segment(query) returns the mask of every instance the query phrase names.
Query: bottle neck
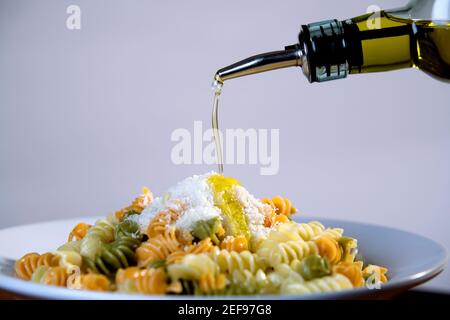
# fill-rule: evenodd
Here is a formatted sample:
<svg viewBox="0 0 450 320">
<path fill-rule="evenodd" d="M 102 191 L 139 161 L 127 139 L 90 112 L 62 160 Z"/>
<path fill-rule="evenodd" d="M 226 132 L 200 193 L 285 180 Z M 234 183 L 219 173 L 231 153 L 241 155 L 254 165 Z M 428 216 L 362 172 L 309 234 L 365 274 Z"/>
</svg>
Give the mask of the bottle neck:
<svg viewBox="0 0 450 320">
<path fill-rule="evenodd" d="M 343 23 L 337 20 L 328 20 L 301 26 L 303 27 L 299 35 L 299 46 L 304 58 L 302 68 L 303 72 L 310 82 L 320 82 L 344 78 L 347 76 L 349 67 L 348 58 L 348 45 L 345 36 L 345 32 Z"/>
<path fill-rule="evenodd" d="M 414 55 L 413 47 L 414 31 L 412 25 L 390 19 L 386 13 L 380 12 L 376 20 L 371 20 L 371 14 L 343 21 L 333 20 L 322 21 L 302 26 L 299 36 L 299 43 L 306 62 L 302 67 L 304 73 L 310 82 L 320 82 L 344 78 L 349 74 L 384 71 L 410 67 L 413 65 Z"/>
</svg>

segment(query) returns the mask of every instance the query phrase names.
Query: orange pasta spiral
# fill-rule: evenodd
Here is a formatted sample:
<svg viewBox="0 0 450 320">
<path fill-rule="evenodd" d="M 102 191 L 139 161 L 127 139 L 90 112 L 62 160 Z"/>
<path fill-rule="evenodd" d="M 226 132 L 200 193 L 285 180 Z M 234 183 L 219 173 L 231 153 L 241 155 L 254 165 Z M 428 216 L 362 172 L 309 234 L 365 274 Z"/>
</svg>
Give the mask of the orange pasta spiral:
<svg viewBox="0 0 450 320">
<path fill-rule="evenodd" d="M 333 273 L 339 273 L 347 277 L 352 283 L 354 287 L 362 287 L 364 284 L 364 280 L 361 266 L 362 267 L 361 263 L 345 262 L 341 262 L 333 267 Z"/>
<path fill-rule="evenodd" d="M 187 253 L 187 252 L 183 250 L 179 250 L 179 251 L 172 252 L 172 253 L 168 255 L 166 259 L 166 263 L 167 265 L 177 263 L 179 263 L 182 259 Z"/>
<path fill-rule="evenodd" d="M 248 242 L 246 237 L 241 235 L 242 236 L 235 236 L 237 237 L 232 236 L 228 236 L 222 241 L 221 246 L 220 244 L 221 249 L 225 249 L 229 251 L 234 251 L 239 252 L 243 251 L 248 250 Z"/>
<path fill-rule="evenodd" d="M 79 223 L 73 228 L 68 237 L 68 242 L 75 240 L 78 241 L 84 238 L 88 231 L 91 226 L 91 225 L 82 222 L 80 223 Z"/>
<path fill-rule="evenodd" d="M 111 289 L 111 284 L 109 279 L 105 276 L 101 274 L 90 273 L 81 275 L 80 282 L 80 289 L 86 290 L 99 291 L 110 291 Z"/>
<path fill-rule="evenodd" d="M 115 218 L 118 220 L 122 219 L 122 218 L 126 213 L 131 212 L 141 213 L 153 200 L 153 195 L 151 191 L 146 187 L 143 187 L 142 192 L 142 194 L 137 197 L 130 205 L 120 210 L 115 212 Z"/>
<path fill-rule="evenodd" d="M 279 223 L 285 223 L 290 221 L 288 217 L 286 215 L 282 214 L 276 214 L 274 210 L 272 213 L 273 214 L 267 215 L 265 217 L 264 223 L 265 227 L 271 227 Z"/>
<path fill-rule="evenodd" d="M 120 289 L 124 291 L 140 293 L 145 294 L 163 294 L 167 291 L 166 274 L 163 268 L 153 269 L 141 269 L 134 267 L 124 269 L 119 269 L 116 275 L 116 283 Z"/>
<path fill-rule="evenodd" d="M 212 273 L 207 273 L 200 276 L 198 285 L 202 293 L 209 293 L 216 292 L 220 290 L 224 289 L 227 283 L 227 279 L 225 275 L 221 273 L 216 275 Z"/>
<path fill-rule="evenodd" d="M 216 248 L 212 242 L 210 238 L 205 238 L 199 242 L 188 246 L 186 246 L 182 249 L 173 252 L 168 255 L 166 259 L 166 264 L 171 264 L 180 262 L 183 257 L 188 254 L 193 254 L 208 253 L 213 252 L 214 248 Z"/>
<path fill-rule="evenodd" d="M 164 234 L 157 235 L 157 236 L 149 239 L 138 247 L 136 251 L 136 255 L 138 266 L 142 267 L 146 266 L 150 263 L 157 260 L 163 260 L 170 254 L 181 249 L 181 244 L 177 237 L 175 228 L 171 228 L 166 230 Z"/>
<path fill-rule="evenodd" d="M 334 239 L 330 237 L 326 236 L 323 236 L 319 238 L 315 240 L 314 240 L 318 248 L 319 252 L 320 255 L 327 258 L 331 264 L 335 264 L 339 262 L 341 260 L 342 254 L 341 249 L 337 241 Z"/>
<path fill-rule="evenodd" d="M 180 212 L 173 209 L 169 209 L 168 211 L 164 211 L 157 214 L 152 220 L 149 225 L 147 229 L 147 234 L 150 238 L 154 237 L 158 235 L 164 234 L 168 225 L 174 222 L 179 218 L 180 214 Z"/>
<path fill-rule="evenodd" d="M 294 206 L 293 206 L 291 201 L 287 198 L 284 198 L 280 196 L 276 196 L 272 198 L 265 198 L 261 199 L 261 202 L 268 204 L 272 207 L 277 214 L 281 214 L 289 216 L 290 215 L 298 211 L 297 210 Z"/>
<path fill-rule="evenodd" d="M 18 276 L 22 279 L 26 280 L 30 280 L 34 271 L 40 266 L 55 267 L 59 265 L 60 257 L 52 253 L 45 253 L 41 255 L 37 253 L 33 252 L 34 253 L 29 253 L 23 256 L 23 257 L 16 261 L 14 270 Z"/>
</svg>

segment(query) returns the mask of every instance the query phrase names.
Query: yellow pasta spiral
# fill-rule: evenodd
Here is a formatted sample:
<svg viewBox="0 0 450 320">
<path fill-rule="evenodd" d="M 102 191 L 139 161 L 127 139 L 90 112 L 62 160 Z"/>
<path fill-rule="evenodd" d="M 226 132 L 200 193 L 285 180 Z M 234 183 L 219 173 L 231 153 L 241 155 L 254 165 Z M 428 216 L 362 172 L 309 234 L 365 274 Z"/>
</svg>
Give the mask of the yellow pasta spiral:
<svg viewBox="0 0 450 320">
<path fill-rule="evenodd" d="M 176 231 L 175 227 L 170 229 L 167 229 L 163 235 L 160 234 L 153 238 L 151 238 L 144 242 L 137 248 L 136 253 L 137 262 L 140 267 L 146 266 L 150 263 L 157 260 L 164 260 L 170 254 L 181 249 L 181 245 L 176 235 Z"/>
<path fill-rule="evenodd" d="M 226 290 L 226 294 L 239 295 L 258 294 L 262 292 L 263 289 L 267 289 L 269 282 L 266 273 L 262 269 L 258 269 L 256 273 L 253 273 L 247 270 L 236 270 L 228 276 L 229 282 L 229 286 Z"/>
<path fill-rule="evenodd" d="M 300 260 L 307 256 L 319 253 L 318 252 L 318 247 L 314 241 L 306 241 L 301 240 L 297 241 L 290 241 L 282 242 L 277 244 L 271 248 L 262 248 L 258 251 L 258 255 L 268 264 L 273 267 L 281 263 L 289 264 L 296 259 Z"/>
<path fill-rule="evenodd" d="M 320 222 L 316 221 L 311 221 L 307 223 L 304 223 L 296 224 L 297 230 L 298 233 L 303 240 L 306 241 L 310 240 L 314 238 L 320 234 L 325 230 L 325 228 Z"/>
<path fill-rule="evenodd" d="M 257 260 L 257 256 L 249 251 L 244 251 L 240 252 L 230 251 L 217 249 L 209 255 L 213 261 L 218 265 L 221 272 L 230 274 L 237 270 L 247 270 L 254 273 L 260 268 L 259 264 Z"/>
<path fill-rule="evenodd" d="M 87 273 L 89 274 L 85 274 L 81 275 L 80 280 L 80 289 L 86 290 L 99 291 L 110 291 L 111 289 L 111 284 L 109 279 L 105 276 L 101 274 Z"/>
<path fill-rule="evenodd" d="M 69 242 L 74 240 L 78 241 L 84 238 L 88 231 L 91 226 L 91 225 L 82 222 L 80 223 L 79 223 L 73 228 L 68 237 L 68 240 Z"/>
<path fill-rule="evenodd" d="M 66 269 L 62 267 L 57 266 L 55 267 L 51 267 L 42 265 L 36 269 L 33 273 L 31 280 L 35 282 L 47 285 L 62 286 L 66 287 L 69 275 Z"/>
<path fill-rule="evenodd" d="M 338 273 L 343 275 L 347 277 L 351 282 L 354 287 L 362 287 L 364 284 L 364 280 L 363 276 L 362 269 L 361 270 L 362 265 L 358 263 L 346 262 L 341 262 L 333 267 L 333 273 Z"/>
<path fill-rule="evenodd" d="M 341 238 L 343 234 L 343 229 L 341 228 L 327 228 L 317 236 L 316 237 L 316 238 L 324 236 L 326 236 L 337 240 Z"/>
<path fill-rule="evenodd" d="M 29 253 L 25 255 L 16 261 L 14 269 L 16 274 L 22 279 L 26 280 L 30 280 L 34 271 L 41 266 L 51 267 L 55 267 L 59 265 L 60 257 L 52 253 L 45 253 L 41 255 L 37 253 L 33 252 L 34 253 Z"/>
<path fill-rule="evenodd" d="M 223 249 L 230 251 L 242 252 L 243 251 L 248 250 L 248 241 L 246 237 L 241 235 L 242 236 L 235 236 L 237 237 L 231 236 L 227 236 L 222 242 L 220 246 L 222 250 Z"/>
<path fill-rule="evenodd" d="M 272 198 L 265 198 L 261 199 L 261 202 L 265 203 L 271 206 L 276 213 L 276 214 L 280 214 L 288 216 L 298 211 L 297 210 L 294 206 L 293 206 L 291 202 L 288 198 L 284 198 L 280 196 L 276 196 Z"/>
<path fill-rule="evenodd" d="M 116 283 L 119 289 L 119 291 L 123 291 L 132 293 L 151 294 L 164 294 L 167 289 L 167 279 L 166 274 L 163 268 L 159 268 L 141 269 L 134 267 L 124 269 L 119 269 L 116 275 Z"/>
<path fill-rule="evenodd" d="M 191 280 L 199 280 L 202 275 L 210 273 L 216 275 L 219 271 L 218 265 L 213 261 L 209 254 L 204 253 L 202 254 L 189 254 L 185 255 L 179 263 L 168 265 L 167 269 L 170 276 L 173 281 L 176 281 L 180 279 Z"/>
<path fill-rule="evenodd" d="M 310 281 L 300 282 L 286 282 L 281 286 L 280 293 L 283 294 L 308 294 L 315 293 L 332 292 L 344 290 L 353 288 L 351 281 L 345 276 L 338 273 L 331 276 L 326 276 L 321 278 L 317 278 Z"/>
<path fill-rule="evenodd" d="M 326 257 L 331 264 L 335 264 L 339 262 L 341 260 L 342 256 L 341 248 L 336 240 L 332 238 L 327 236 L 323 236 L 313 241 L 316 243 L 316 244 L 319 251 L 319 255 L 323 256 L 321 257 Z"/>
<path fill-rule="evenodd" d="M 225 275 L 221 273 L 216 275 L 212 273 L 208 273 L 201 275 L 198 281 L 199 288 L 202 294 L 203 293 L 212 293 L 217 292 L 225 288 L 225 287 L 227 283 L 227 279 Z"/>
</svg>

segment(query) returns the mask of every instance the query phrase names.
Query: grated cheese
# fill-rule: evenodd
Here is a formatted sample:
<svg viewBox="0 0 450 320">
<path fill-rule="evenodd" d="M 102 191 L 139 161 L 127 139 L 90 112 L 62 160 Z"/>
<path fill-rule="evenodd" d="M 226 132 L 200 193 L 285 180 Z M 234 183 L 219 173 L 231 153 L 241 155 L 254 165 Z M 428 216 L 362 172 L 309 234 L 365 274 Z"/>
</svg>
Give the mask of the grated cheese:
<svg viewBox="0 0 450 320">
<path fill-rule="evenodd" d="M 164 196 L 155 198 L 151 204 L 145 208 L 141 214 L 130 218 L 139 223 L 142 232 L 145 232 L 152 219 L 159 213 L 170 209 L 175 211 L 180 212 L 180 217 L 173 225 L 183 232 L 191 232 L 198 221 L 211 219 L 217 217 L 223 219 L 221 210 L 215 206 L 213 190 L 207 182 L 208 178 L 215 172 L 211 172 L 201 175 L 196 175 L 186 178 L 170 188 Z M 236 196 L 247 218 L 248 225 L 252 236 L 259 237 L 267 234 L 270 229 L 264 226 L 265 216 L 271 212 L 270 206 L 261 202 L 252 195 L 242 186 L 236 186 L 234 189 Z"/>
</svg>

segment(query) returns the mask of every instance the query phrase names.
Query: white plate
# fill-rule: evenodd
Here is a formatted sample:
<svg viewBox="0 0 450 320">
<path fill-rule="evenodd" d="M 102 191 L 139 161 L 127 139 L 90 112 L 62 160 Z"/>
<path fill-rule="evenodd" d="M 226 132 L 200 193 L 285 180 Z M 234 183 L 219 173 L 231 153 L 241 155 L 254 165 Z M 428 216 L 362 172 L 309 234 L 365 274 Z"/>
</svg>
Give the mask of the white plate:
<svg viewBox="0 0 450 320">
<path fill-rule="evenodd" d="M 363 255 L 365 262 L 379 264 L 389 268 L 390 281 L 379 289 L 373 289 L 361 288 L 333 293 L 317 294 L 302 296 L 245 296 L 244 299 L 334 299 L 380 297 L 387 297 L 394 292 L 402 291 L 427 281 L 439 274 L 444 268 L 447 258 L 446 250 L 439 244 L 419 235 L 387 227 L 323 218 L 299 216 L 296 219 L 302 221 L 319 220 L 326 226 L 341 227 L 345 229 L 345 234 L 357 238 L 360 251 Z M 76 223 L 82 221 L 93 223 L 97 218 L 79 218 L 75 219 L 56 221 L 27 225 L 0 230 L 0 257 L 15 259 L 30 251 L 42 252 L 51 251 L 66 241 L 67 235 Z M 7 291 L 30 297 L 54 299 L 205 299 L 205 297 L 171 296 L 153 296 L 133 295 L 114 293 L 104 293 L 74 290 L 36 284 L 18 279 L 13 276 L 11 265 L 3 261 L 0 265 L 0 288 Z"/>
</svg>

